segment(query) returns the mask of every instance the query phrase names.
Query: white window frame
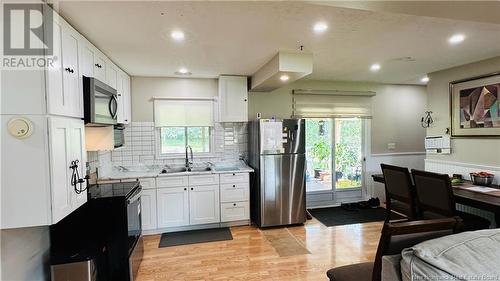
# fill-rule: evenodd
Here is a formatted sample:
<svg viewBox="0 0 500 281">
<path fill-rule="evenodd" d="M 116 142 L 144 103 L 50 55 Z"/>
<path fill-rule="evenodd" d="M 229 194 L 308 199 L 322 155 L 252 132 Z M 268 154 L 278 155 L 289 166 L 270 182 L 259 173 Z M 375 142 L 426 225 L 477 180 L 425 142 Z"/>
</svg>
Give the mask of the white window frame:
<svg viewBox="0 0 500 281">
<path fill-rule="evenodd" d="M 155 127 L 154 139 L 155 141 L 155 159 L 185 159 L 185 153 L 161 153 L 161 135 L 160 131 L 162 127 Z M 210 143 L 209 148 L 209 152 L 193 152 L 193 157 L 198 158 L 213 158 L 215 154 L 214 152 L 215 148 L 215 132 L 214 127 L 209 127 L 209 139 Z M 190 127 L 188 126 L 184 126 L 183 128 Z M 203 126 L 198 126 L 201 127 Z"/>
</svg>

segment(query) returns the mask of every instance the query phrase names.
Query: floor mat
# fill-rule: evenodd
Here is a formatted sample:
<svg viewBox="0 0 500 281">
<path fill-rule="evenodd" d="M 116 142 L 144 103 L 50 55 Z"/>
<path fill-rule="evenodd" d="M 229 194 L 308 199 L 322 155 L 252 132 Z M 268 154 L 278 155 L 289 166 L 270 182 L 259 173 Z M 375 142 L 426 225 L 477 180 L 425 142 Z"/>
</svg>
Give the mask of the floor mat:
<svg viewBox="0 0 500 281">
<path fill-rule="evenodd" d="M 199 243 L 200 243 L 229 240 L 233 239 L 231 232 L 229 228 L 217 228 L 213 229 L 207 229 L 187 231 L 167 233 L 163 233 L 160 240 L 159 247 L 167 247 Z"/>
<path fill-rule="evenodd" d="M 372 208 L 351 210 L 347 210 L 341 207 L 332 207 L 328 208 L 309 209 L 310 214 L 317 219 L 324 225 L 328 227 L 333 226 L 337 226 L 353 224 L 373 222 L 380 221 L 384 221 L 386 217 L 386 209 L 381 207 L 376 208 Z M 391 213 L 391 220 L 400 219 L 404 218 L 404 217 L 394 213 Z"/>
<path fill-rule="evenodd" d="M 285 257 L 297 255 L 311 254 L 286 228 L 277 228 L 273 229 L 269 229 L 261 230 L 267 240 L 281 257 Z"/>
</svg>

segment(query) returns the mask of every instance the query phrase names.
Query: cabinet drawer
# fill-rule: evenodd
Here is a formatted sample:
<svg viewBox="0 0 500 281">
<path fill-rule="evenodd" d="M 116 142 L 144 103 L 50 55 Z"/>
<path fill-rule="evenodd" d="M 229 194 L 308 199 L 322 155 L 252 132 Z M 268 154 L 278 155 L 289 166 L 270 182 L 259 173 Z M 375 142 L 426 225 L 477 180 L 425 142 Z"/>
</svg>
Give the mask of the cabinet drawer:
<svg viewBox="0 0 500 281">
<path fill-rule="evenodd" d="M 169 187 L 183 187 L 188 186 L 188 177 L 186 176 L 174 176 L 170 177 L 161 177 L 157 178 L 157 186 L 158 188 Z"/>
<path fill-rule="evenodd" d="M 248 183 L 249 181 L 249 174 L 247 173 L 228 173 L 226 174 L 220 174 L 220 180 L 221 184 L 230 183 Z"/>
<path fill-rule="evenodd" d="M 247 183 L 233 183 L 231 184 L 221 184 L 221 202 L 247 201 L 249 200 L 249 184 Z"/>
<path fill-rule="evenodd" d="M 209 174 L 205 175 L 197 175 L 189 176 L 189 184 L 190 186 L 203 185 L 208 185 L 219 184 L 219 175 L 217 174 Z"/>
<path fill-rule="evenodd" d="M 236 221 L 241 220 L 245 220 L 249 219 L 249 203 L 248 201 L 246 202 L 222 203 L 221 206 L 221 221 L 224 222 Z"/>
<path fill-rule="evenodd" d="M 143 189 L 152 189 L 156 188 L 156 185 L 155 178 L 140 178 L 139 180 L 141 185 Z"/>
</svg>

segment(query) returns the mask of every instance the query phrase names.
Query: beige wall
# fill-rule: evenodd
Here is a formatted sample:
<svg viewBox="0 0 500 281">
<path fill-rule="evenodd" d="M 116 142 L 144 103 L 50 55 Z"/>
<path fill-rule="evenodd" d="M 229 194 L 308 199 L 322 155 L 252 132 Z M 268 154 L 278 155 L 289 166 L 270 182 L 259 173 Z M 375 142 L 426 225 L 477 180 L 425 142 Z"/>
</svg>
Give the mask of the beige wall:
<svg viewBox="0 0 500 281">
<path fill-rule="evenodd" d="M 249 93 L 249 118 L 254 119 L 259 111 L 265 119 L 274 116 L 281 118 L 289 118 L 292 113 L 292 89 L 334 90 L 359 91 L 373 91 L 377 94 L 373 99 L 373 118 L 371 122 L 371 146 L 372 154 L 403 152 L 424 152 L 424 145 L 425 130 L 420 125 L 420 119 L 426 109 L 426 90 L 424 86 L 393 85 L 353 82 L 340 82 L 305 80 L 300 80 L 271 92 L 255 92 Z M 396 150 L 387 149 L 387 143 L 396 143 Z"/>
<path fill-rule="evenodd" d="M 382 153 L 405 152 L 424 152 L 423 141 L 426 132 L 420 125 L 420 119 L 426 109 L 426 92 L 424 87 L 420 86 L 391 85 L 368 83 L 317 81 L 311 80 L 301 80 L 271 92 L 249 93 L 249 119 L 255 119 L 257 112 L 261 112 L 264 118 L 275 116 L 279 118 L 289 118 L 292 113 L 292 89 L 342 90 L 361 91 L 375 91 L 376 95 L 373 99 L 373 118 L 371 122 L 371 146 L 373 154 Z M 156 96 L 193 96 L 204 97 L 217 95 L 217 79 L 169 78 L 132 77 L 132 120 L 138 122 L 153 121 L 153 103 L 151 97 Z M 387 143 L 396 143 L 396 150 L 387 149 Z"/>
<path fill-rule="evenodd" d="M 445 133 L 446 128 L 451 127 L 449 101 L 449 82 L 481 75 L 500 71 L 500 57 L 490 59 L 429 74 L 430 81 L 428 84 L 428 108 L 433 112 L 434 122 L 433 126 L 427 130 L 427 135 L 441 135 Z M 428 158 L 441 160 L 492 166 L 500 166 L 500 139 L 470 138 L 457 138 L 452 140 L 452 153 L 449 155 L 428 155 Z"/>
<path fill-rule="evenodd" d="M 153 104 L 152 97 L 208 97 L 217 96 L 217 79 L 176 78 L 139 77 L 131 77 L 132 120 L 135 122 L 153 122 Z"/>
</svg>

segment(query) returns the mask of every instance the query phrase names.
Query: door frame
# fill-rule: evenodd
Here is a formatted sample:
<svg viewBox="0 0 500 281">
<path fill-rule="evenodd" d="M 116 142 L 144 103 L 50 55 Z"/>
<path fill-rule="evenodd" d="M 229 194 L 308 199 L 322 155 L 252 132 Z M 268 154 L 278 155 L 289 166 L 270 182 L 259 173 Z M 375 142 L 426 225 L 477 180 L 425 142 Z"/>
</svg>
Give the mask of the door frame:
<svg viewBox="0 0 500 281">
<path fill-rule="evenodd" d="M 306 192 L 306 208 L 315 208 L 337 206 L 344 202 L 354 202 L 362 200 L 366 198 L 367 190 L 366 167 L 366 158 L 368 154 L 370 146 L 370 142 L 368 138 L 371 134 L 371 119 L 362 119 L 361 154 L 362 161 L 361 165 L 362 169 L 361 174 L 361 188 L 351 188 L 338 191 L 335 186 L 336 178 L 335 172 L 332 172 L 332 189 L 325 191 L 316 191 Z M 333 171 L 335 171 L 335 147 L 333 142 L 332 145 L 332 161 L 331 166 Z M 333 128 L 331 129 L 332 139 L 335 142 L 335 125 L 333 121 L 332 124 Z M 336 118 L 330 118 L 334 121 Z M 307 182 L 306 184 L 306 191 L 307 189 Z"/>
</svg>

